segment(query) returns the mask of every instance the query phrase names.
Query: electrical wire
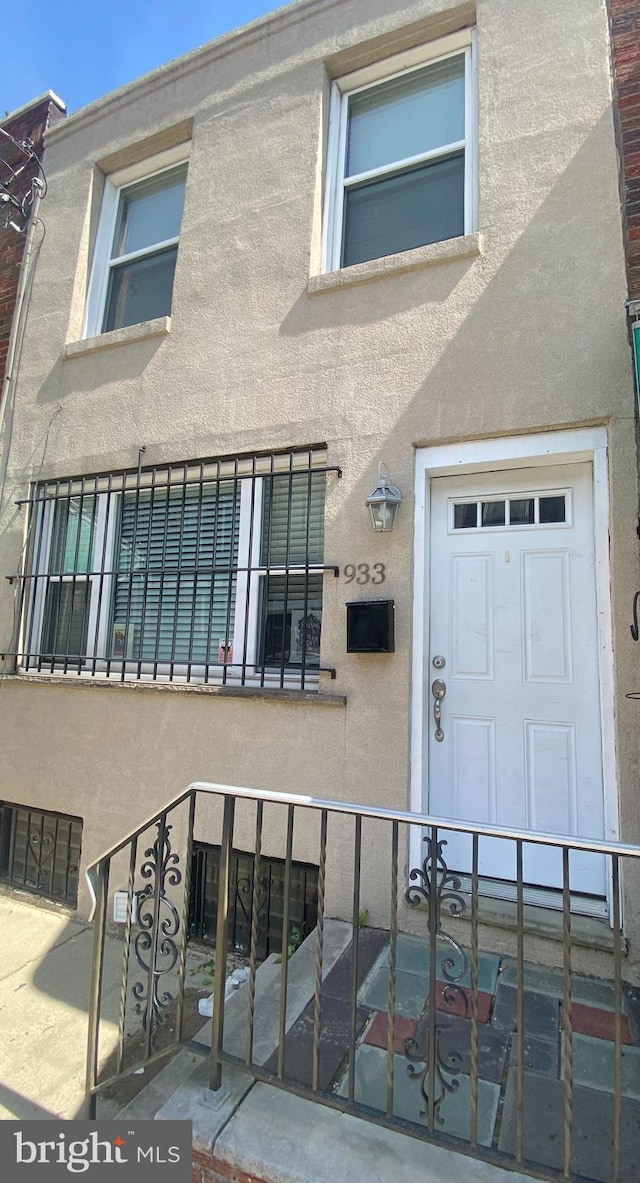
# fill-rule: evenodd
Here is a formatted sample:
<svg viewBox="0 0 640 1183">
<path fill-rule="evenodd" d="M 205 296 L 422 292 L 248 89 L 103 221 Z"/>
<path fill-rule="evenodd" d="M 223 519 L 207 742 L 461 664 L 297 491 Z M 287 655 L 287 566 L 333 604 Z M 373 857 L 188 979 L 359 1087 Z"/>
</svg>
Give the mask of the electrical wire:
<svg viewBox="0 0 640 1183">
<path fill-rule="evenodd" d="M 0 409 L 0 439 L 2 443 L 0 490 L 0 517 L 4 508 L 9 457 L 13 438 L 13 428 L 18 376 L 24 338 L 25 320 L 31 297 L 36 268 L 46 233 L 46 226 L 38 216 L 31 219 L 31 234 L 38 225 L 41 230 L 40 238 L 35 244 L 31 241 L 23 265 L 27 270 L 20 306 L 16 311 L 18 322 L 16 329 L 16 347 L 11 362 L 11 374 L 7 375 L 4 392 L 5 400 Z M 3 657 L 0 669 L 0 687 L 6 674 L 10 652 L 16 648 L 20 619 L 19 602 L 20 578 L 26 553 L 30 541 L 29 534 L 34 523 L 30 522 L 25 533 L 17 565 L 13 610 L 13 620 L 9 650 Z M 39 480 L 45 462 L 51 429 L 54 422 L 63 408 L 59 406 L 54 409 L 45 433 L 42 452 L 34 479 Z"/>
<path fill-rule="evenodd" d="M 25 157 L 24 161 L 16 168 L 0 155 L 0 165 L 10 174 L 7 180 L 3 178 L 0 171 L 0 208 L 5 207 L 5 227 L 12 227 L 16 232 L 24 233 L 36 195 L 42 197 L 46 196 L 48 182 L 44 167 L 31 139 L 19 140 L 0 126 L 0 135 Z M 12 191 L 33 163 L 36 167 L 40 176 L 28 178 L 29 184 L 27 191 L 20 195 Z M 24 220 L 24 225 L 20 226 L 14 221 L 9 221 L 9 213 L 15 209 Z"/>
</svg>

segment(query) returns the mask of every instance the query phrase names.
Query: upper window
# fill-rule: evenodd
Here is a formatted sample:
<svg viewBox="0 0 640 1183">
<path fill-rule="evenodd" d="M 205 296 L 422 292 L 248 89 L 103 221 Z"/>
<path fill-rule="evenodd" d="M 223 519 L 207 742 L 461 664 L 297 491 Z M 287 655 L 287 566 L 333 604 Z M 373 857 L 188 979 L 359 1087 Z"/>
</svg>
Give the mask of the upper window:
<svg viewBox="0 0 640 1183">
<path fill-rule="evenodd" d="M 326 270 L 344 267 L 470 233 L 474 229 L 473 94 L 471 79 L 471 32 L 466 31 L 422 49 L 417 64 L 415 51 L 386 63 L 384 77 L 379 66 L 359 71 L 335 84 L 333 108 L 333 166 L 327 210 Z"/>
<path fill-rule="evenodd" d="M 327 467 L 318 451 L 192 464 L 46 483 L 35 486 L 30 501 L 28 568 L 23 599 L 22 639 L 17 656 L 18 669 L 27 672 L 61 672 L 120 679 L 181 680 L 296 688 L 317 685 L 322 617 L 324 502 Z"/>
<path fill-rule="evenodd" d="M 145 174 L 141 176 L 141 165 L 114 175 L 106 181 L 91 280 L 87 322 L 87 335 L 91 336 L 169 315 L 171 311 L 174 276 L 184 201 L 187 166 L 185 162 L 172 163 L 176 156 L 184 156 L 184 148 L 161 154 L 151 165 L 147 161 Z"/>
</svg>

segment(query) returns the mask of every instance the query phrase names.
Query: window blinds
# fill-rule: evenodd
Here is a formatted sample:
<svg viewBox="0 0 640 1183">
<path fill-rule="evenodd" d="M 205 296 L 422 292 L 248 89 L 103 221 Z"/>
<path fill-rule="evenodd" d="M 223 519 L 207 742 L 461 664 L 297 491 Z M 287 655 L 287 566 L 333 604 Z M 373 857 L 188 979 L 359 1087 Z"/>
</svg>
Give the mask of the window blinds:
<svg viewBox="0 0 640 1183">
<path fill-rule="evenodd" d="M 114 609 L 114 629 L 125 630 L 124 656 L 143 661 L 204 662 L 216 659 L 219 640 L 227 638 L 233 626 L 239 523 L 239 493 L 236 483 L 229 481 L 197 487 L 124 495 L 122 503 Z"/>
</svg>

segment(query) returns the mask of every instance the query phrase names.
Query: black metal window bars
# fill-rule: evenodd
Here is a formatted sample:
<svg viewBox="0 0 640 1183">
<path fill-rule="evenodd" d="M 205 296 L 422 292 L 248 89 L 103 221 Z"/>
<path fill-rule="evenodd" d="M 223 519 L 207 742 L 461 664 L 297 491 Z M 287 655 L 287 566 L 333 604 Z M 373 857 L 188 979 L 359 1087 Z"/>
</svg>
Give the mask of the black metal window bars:
<svg viewBox="0 0 640 1183">
<path fill-rule="evenodd" d="M 17 585 L 19 598 L 17 638 L 13 654 L 18 672 L 64 674 L 123 680 L 182 681 L 228 685 L 313 689 L 319 684 L 323 572 L 339 570 L 323 561 L 326 477 L 341 470 L 326 463 L 325 449 L 317 447 L 283 453 L 148 467 L 108 474 L 46 481 L 34 485 L 26 502 L 28 509 L 23 572 L 7 578 Z"/>
<path fill-rule="evenodd" d="M 82 834 L 82 820 L 75 817 L 33 809 L 0 801 L 0 879 L 10 885 L 76 906 Z"/>
</svg>

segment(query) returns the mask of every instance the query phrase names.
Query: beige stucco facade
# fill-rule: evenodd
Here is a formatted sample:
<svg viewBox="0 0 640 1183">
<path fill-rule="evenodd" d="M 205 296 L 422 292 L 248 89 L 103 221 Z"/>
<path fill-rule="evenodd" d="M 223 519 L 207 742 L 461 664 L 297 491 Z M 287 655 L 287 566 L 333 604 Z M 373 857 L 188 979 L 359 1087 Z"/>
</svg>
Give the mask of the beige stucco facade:
<svg viewBox="0 0 640 1183">
<path fill-rule="evenodd" d="M 1 540 L 3 574 L 18 570 L 26 511 L 15 506 L 33 480 L 135 468 L 140 447 L 150 465 L 326 442 L 328 461 L 343 471 L 326 484 L 325 560 L 336 565 L 385 563 L 384 595 L 395 600 L 396 646 L 393 655 L 348 655 L 345 646 L 345 600 L 355 598 L 343 575 L 324 577 L 322 664 L 336 669 L 336 680 L 322 673 L 318 694 L 239 695 L 205 688 L 127 685 L 6 674 L 0 698 L 0 799 L 82 816 L 85 864 L 193 780 L 211 780 L 406 809 L 410 801 L 414 547 L 414 468 L 417 447 L 604 424 L 608 436 L 615 746 L 621 836 L 638 843 L 638 706 L 624 695 L 640 687 L 627 627 L 637 581 L 635 422 L 631 360 L 625 325 L 625 281 L 605 4 L 602 0 L 478 0 L 476 5 L 435 0 L 304 0 L 178 61 L 67 119 L 46 140 L 49 192 L 41 210 L 47 233 L 40 252 L 12 409 Z M 331 78 L 471 24 L 477 29 L 477 230 L 458 240 L 323 276 L 321 257 Z M 171 319 L 83 342 L 82 329 L 104 175 L 186 139 L 192 141 Z M 404 497 L 394 533 L 374 535 L 364 500 L 376 483 L 379 461 L 384 461 Z M 0 644 L 12 648 L 14 589 L 3 580 L 0 602 Z M 364 895 L 375 901 L 374 873 Z"/>
</svg>

